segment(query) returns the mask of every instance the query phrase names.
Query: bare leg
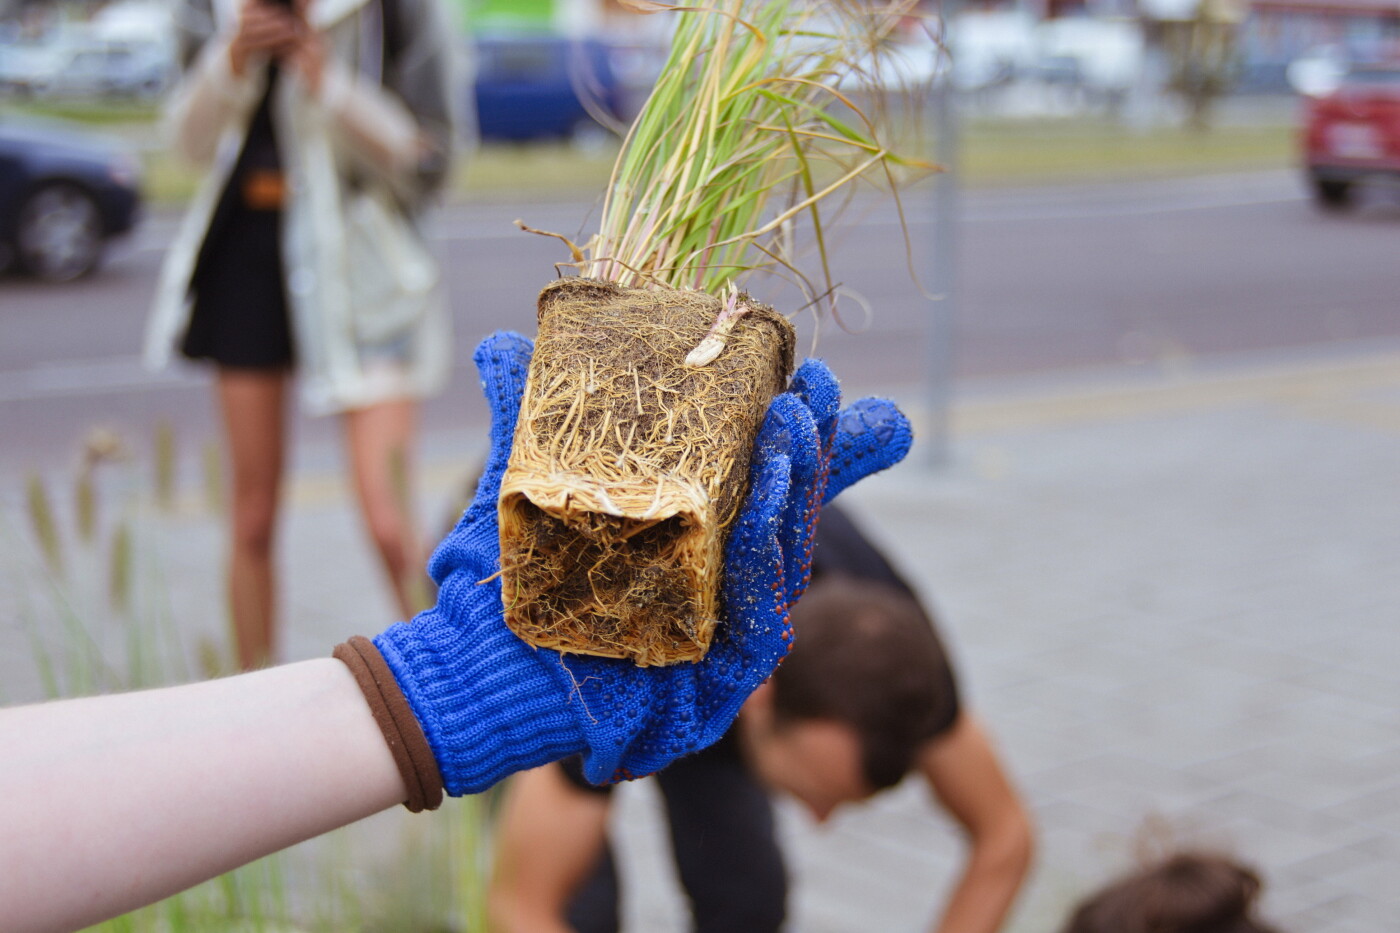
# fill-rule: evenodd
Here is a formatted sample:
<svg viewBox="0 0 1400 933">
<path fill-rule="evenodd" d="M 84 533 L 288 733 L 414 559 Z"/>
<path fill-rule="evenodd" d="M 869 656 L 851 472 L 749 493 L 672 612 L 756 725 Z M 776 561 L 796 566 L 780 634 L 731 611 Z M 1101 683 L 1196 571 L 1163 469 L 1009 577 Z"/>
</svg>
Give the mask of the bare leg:
<svg viewBox="0 0 1400 933">
<path fill-rule="evenodd" d="M 273 545 L 284 459 L 285 403 L 289 375 L 284 371 L 220 369 L 218 379 L 218 393 L 224 421 L 233 478 L 228 594 L 239 667 L 247 671 L 270 663 L 274 657 L 276 584 L 273 563 Z"/>
<path fill-rule="evenodd" d="M 417 403 L 406 399 L 386 402 L 348 412 L 345 418 L 346 439 L 355 489 L 366 528 L 378 551 L 402 619 L 407 619 L 428 604 L 422 557 L 414 529 L 412 502 L 413 446 L 417 428 Z"/>
</svg>

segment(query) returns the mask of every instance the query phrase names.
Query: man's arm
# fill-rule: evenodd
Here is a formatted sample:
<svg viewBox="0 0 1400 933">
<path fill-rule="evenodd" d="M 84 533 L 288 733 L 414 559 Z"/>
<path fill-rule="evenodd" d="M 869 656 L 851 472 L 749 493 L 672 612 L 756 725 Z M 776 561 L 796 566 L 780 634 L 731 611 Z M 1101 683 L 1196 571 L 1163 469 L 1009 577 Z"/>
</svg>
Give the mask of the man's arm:
<svg viewBox="0 0 1400 933">
<path fill-rule="evenodd" d="M 987 733 L 976 719 L 965 710 L 949 731 L 925 745 L 917 764 L 943 807 L 968 833 L 969 851 L 965 868 L 935 929 L 936 933 L 994 933 L 1002 926 L 1029 868 L 1033 845 L 1033 832 L 1028 815 L 1002 767 Z"/>
<path fill-rule="evenodd" d="M 605 847 L 610 795 L 587 792 L 571 785 L 559 765 L 553 764 L 519 774 L 511 780 L 496 831 L 495 865 L 488 892 L 488 903 L 493 928 L 501 933 L 565 933 L 570 930 L 566 917 L 570 900 L 598 862 Z"/>
</svg>

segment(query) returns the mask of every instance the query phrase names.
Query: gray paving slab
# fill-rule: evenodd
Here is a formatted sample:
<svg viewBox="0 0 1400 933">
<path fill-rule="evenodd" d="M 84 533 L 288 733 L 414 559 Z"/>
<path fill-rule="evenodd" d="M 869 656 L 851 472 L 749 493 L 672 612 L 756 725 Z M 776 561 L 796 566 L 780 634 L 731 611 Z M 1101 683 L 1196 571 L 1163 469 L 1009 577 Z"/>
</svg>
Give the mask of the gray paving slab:
<svg viewBox="0 0 1400 933">
<path fill-rule="evenodd" d="M 935 476 L 902 469 L 850 493 L 870 528 L 939 608 L 972 702 L 995 729 L 1041 828 L 1040 863 L 1010 928 L 1018 933 L 1051 929 L 1075 897 L 1131 863 L 1144 835 L 1225 848 L 1256 864 L 1271 882 L 1265 908 L 1285 930 L 1393 930 L 1400 897 L 1392 892 L 1400 805 L 1395 767 L 1400 600 L 1389 568 L 1400 550 L 1400 497 L 1391 481 L 1400 462 L 1400 358 L 1385 354 L 1346 361 L 1180 376 L 1155 383 L 974 400 L 962 407 L 954 468 Z M 821 829 L 784 811 L 798 874 L 793 917 L 794 930 L 924 930 L 957 866 L 958 840 L 952 828 L 924 818 L 930 804 L 916 793 L 891 800 L 906 813 L 882 825 L 888 838 L 867 834 L 877 816 L 859 808 Z M 634 929 L 664 929 L 647 923 L 647 897 L 638 896 Z M 617 827 L 624 844 L 638 817 L 629 814 Z M 656 851 L 634 870 L 659 874 Z"/>
<path fill-rule="evenodd" d="M 1284 930 L 1306 933 L 1374 933 L 1400 923 L 1400 646 L 1400 347 L 1373 346 L 1349 352 L 1124 378 L 1111 374 L 974 387 L 955 407 L 954 463 L 938 473 L 907 465 L 850 491 L 847 502 L 938 611 L 970 705 L 990 724 L 1039 825 L 1039 859 L 1009 933 L 1051 930 L 1078 896 L 1130 864 L 1147 839 L 1225 847 L 1258 866 L 1267 880 L 1266 911 Z M 25 625 L 45 639 L 101 645 L 119 674 L 130 670 L 131 623 L 171 633 L 188 668 L 197 673 L 198 644 L 221 638 L 220 525 L 191 480 L 172 514 L 153 509 L 140 463 L 112 469 L 98 545 L 77 542 L 66 482 L 52 483 L 71 576 L 66 588 L 46 584 L 19 490 L 0 491 L 0 693 L 8 700 L 30 699 L 43 690 Z M 794 880 L 790 927 L 796 933 L 926 930 L 959 865 L 959 835 L 918 786 L 905 786 L 816 827 L 792 805 L 779 809 Z M 377 631 L 393 615 L 332 458 L 308 457 L 291 487 L 283 543 L 286 660 L 318 655 L 348 633 Z M 622 792 L 613 824 L 628 885 L 628 929 L 661 932 L 686 929 L 653 791 L 643 783 Z M 479 450 L 473 437 L 430 438 L 421 516 L 435 528 Z M 120 515 L 136 532 L 136 624 L 106 608 L 110 536 Z M 75 617 L 95 623 L 81 639 L 68 627 Z"/>
</svg>

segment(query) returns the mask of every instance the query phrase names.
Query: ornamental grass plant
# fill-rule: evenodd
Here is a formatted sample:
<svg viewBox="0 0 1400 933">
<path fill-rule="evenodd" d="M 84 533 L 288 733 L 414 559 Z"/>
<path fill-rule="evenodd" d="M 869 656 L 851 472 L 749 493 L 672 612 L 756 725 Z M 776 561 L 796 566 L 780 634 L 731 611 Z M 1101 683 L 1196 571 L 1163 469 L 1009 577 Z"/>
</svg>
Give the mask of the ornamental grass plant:
<svg viewBox="0 0 1400 933">
<path fill-rule="evenodd" d="M 741 291 L 745 277 L 763 269 L 787 274 L 804 290 L 808 307 L 832 307 L 837 296 L 828 253 L 829 205 L 862 180 L 878 183 L 896 199 L 901 175 L 924 166 L 898 156 L 885 141 L 879 113 L 859 104 L 881 98 L 860 88 L 879 84 L 883 52 L 912 11 L 913 1 L 877 5 L 789 0 L 722 0 L 713 6 L 685 7 L 629 0 L 629 7 L 677 17 L 671 53 L 653 91 L 624 141 L 603 204 L 599 231 L 582 246 L 568 243 L 577 275 L 547 287 L 539 298 L 539 335 L 499 503 L 506 624 L 535 646 L 662 665 L 703 658 L 717 623 L 724 537 L 744 499 L 752 442 L 768 404 L 792 372 L 794 332 L 789 320 Z M 804 236 L 816 250 L 818 279 L 804 273 L 796 257 Z"/>
<path fill-rule="evenodd" d="M 756 270 L 781 268 L 811 286 L 795 259 L 798 225 L 805 220 L 825 287 L 808 298 L 833 300 L 826 232 L 835 195 L 848 193 L 862 180 L 889 190 L 897 208 L 899 182 L 933 167 L 898 154 L 889 141 L 893 130 L 880 88 L 888 76 L 891 48 L 914 13 L 913 0 L 886 3 L 726 0 L 716 7 L 671 7 L 678 19 L 670 55 L 653 91 L 625 139 L 606 192 L 598 232 L 575 257 L 581 274 L 626 286 L 690 288 L 718 296 Z M 652 11 L 663 5 L 629 3 Z"/>
</svg>

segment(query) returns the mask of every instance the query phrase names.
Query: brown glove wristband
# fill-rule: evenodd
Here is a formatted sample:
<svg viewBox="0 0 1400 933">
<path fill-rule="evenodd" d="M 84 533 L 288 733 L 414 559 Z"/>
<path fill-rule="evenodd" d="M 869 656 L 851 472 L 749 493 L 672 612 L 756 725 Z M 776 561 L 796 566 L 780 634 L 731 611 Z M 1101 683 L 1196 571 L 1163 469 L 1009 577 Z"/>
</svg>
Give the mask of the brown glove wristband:
<svg viewBox="0 0 1400 933">
<path fill-rule="evenodd" d="M 375 645 L 367 638 L 355 636 L 334 648 L 333 656 L 347 665 L 363 693 L 398 767 L 410 795 L 403 805 L 412 812 L 439 808 L 443 798 L 443 783 L 432 750 L 397 681 Z"/>
</svg>

